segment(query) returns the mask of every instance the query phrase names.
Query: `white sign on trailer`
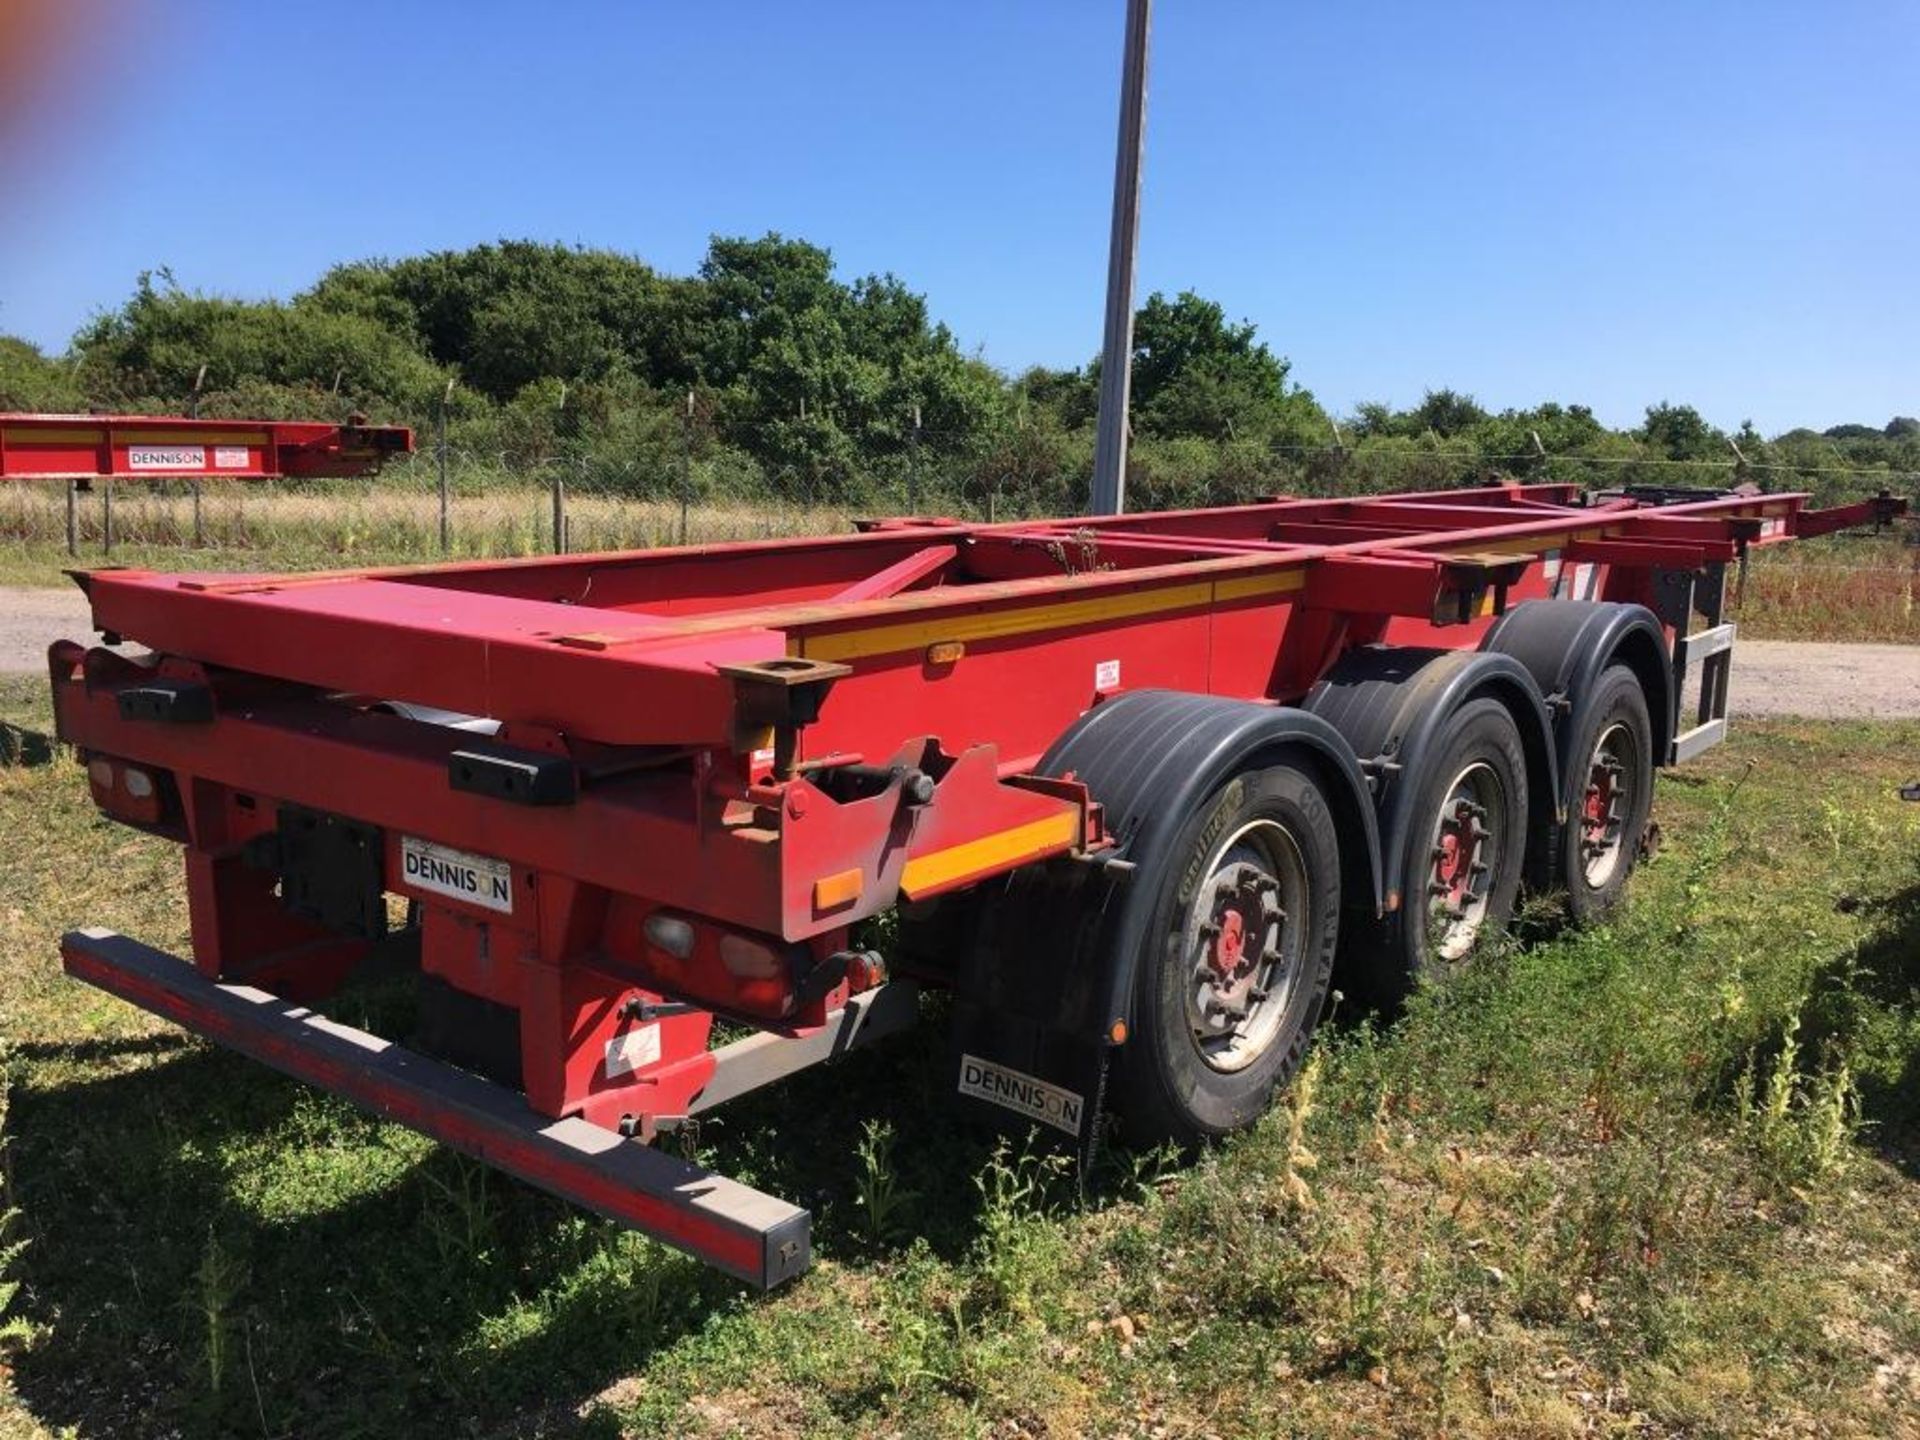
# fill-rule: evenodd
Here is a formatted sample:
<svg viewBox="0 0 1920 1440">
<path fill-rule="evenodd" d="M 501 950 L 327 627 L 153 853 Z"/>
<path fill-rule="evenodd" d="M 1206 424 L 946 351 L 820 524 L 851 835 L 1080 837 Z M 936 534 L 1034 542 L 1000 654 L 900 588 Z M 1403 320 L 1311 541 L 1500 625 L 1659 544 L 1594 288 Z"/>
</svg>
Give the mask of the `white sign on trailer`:
<svg viewBox="0 0 1920 1440">
<path fill-rule="evenodd" d="M 510 865 L 506 861 L 444 846 L 409 836 L 401 837 L 403 880 L 412 886 L 506 914 L 514 912 Z"/>
<path fill-rule="evenodd" d="M 206 452 L 204 446 L 130 446 L 128 452 L 128 465 L 133 470 L 206 469 Z"/>
<path fill-rule="evenodd" d="M 1082 1095 L 1050 1084 L 1028 1074 L 967 1054 L 962 1054 L 958 1093 L 1002 1107 L 1075 1136 L 1080 1133 L 1084 1103 Z"/>
</svg>

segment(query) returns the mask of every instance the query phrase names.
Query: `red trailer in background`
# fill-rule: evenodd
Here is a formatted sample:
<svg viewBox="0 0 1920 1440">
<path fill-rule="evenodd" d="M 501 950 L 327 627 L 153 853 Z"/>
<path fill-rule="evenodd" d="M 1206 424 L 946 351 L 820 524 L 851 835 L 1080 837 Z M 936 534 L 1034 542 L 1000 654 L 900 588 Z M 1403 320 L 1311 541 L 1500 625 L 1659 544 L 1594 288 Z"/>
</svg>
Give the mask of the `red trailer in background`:
<svg viewBox="0 0 1920 1440">
<path fill-rule="evenodd" d="M 1538 485 L 999 525 L 898 518 L 840 538 L 292 576 L 80 574 L 100 630 L 150 648 L 143 659 L 63 641 L 49 655 L 56 713 L 104 813 L 184 845 L 194 953 L 190 964 L 98 930 L 66 937 L 66 967 L 82 979 L 769 1287 L 807 1265 L 807 1213 L 669 1157 L 649 1142 L 733 1097 L 910 1023 L 924 985 L 951 989 L 951 1083 L 966 1100 L 1090 1147 L 1108 1115 L 1140 1139 L 1204 1140 L 1252 1123 L 1309 1045 L 1336 970 L 1389 985 L 1465 965 L 1507 919 L 1522 883 L 1565 892 L 1576 916 L 1599 914 L 1621 893 L 1647 823 L 1654 771 L 1722 738 L 1734 634 L 1721 613 L 1727 566 L 1751 548 L 1891 517 L 1894 499 L 1812 512 L 1801 495 L 1614 494 Z M 417 964 L 421 1026 L 406 1048 L 312 1011 L 375 956 Z M 903 938 L 890 956 L 857 945 L 854 926 L 899 905 Z M 714 1047 L 716 1017 L 755 1033 Z"/>
<path fill-rule="evenodd" d="M 404 427 L 256 420 L 201 420 L 177 416 L 0 414 L 0 480 L 140 480 L 217 478 L 251 480 L 358 476 L 374 472 L 388 457 L 413 451 L 412 431 Z"/>
</svg>

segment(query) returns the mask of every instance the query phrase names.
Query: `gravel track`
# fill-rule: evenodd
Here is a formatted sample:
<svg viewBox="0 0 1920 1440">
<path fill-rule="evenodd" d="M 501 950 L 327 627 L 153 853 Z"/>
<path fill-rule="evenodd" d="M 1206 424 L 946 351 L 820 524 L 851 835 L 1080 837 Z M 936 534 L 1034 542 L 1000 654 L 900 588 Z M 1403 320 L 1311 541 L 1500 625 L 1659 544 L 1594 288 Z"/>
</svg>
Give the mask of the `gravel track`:
<svg viewBox="0 0 1920 1440">
<path fill-rule="evenodd" d="M 69 638 L 86 641 L 95 638 L 90 626 L 90 613 L 84 596 L 76 589 L 26 588 L 0 588 L 0 672 L 45 671 L 47 649 L 56 639 Z"/>
<path fill-rule="evenodd" d="M 1731 709 L 1734 715 L 1778 715 L 1817 718 L 1920 718 L 1920 646 L 1740 641 L 1735 656 Z M 86 599 L 76 590 L 0 587 L 0 672 L 36 672 L 43 668 L 48 645 L 57 638 L 91 639 Z"/>
</svg>

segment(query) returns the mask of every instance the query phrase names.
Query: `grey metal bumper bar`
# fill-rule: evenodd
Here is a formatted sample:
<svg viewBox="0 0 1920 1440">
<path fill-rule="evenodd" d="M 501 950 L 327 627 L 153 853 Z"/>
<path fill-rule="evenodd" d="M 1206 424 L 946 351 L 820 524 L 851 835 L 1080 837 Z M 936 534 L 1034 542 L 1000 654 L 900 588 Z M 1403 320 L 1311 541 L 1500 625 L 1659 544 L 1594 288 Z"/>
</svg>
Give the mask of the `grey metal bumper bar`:
<svg viewBox="0 0 1920 1440">
<path fill-rule="evenodd" d="M 406 1125 L 530 1183 L 688 1252 L 764 1290 L 802 1273 L 810 1262 L 810 1216 L 807 1211 L 577 1118 L 554 1121 L 533 1113 L 518 1093 L 252 987 L 217 983 L 202 976 L 190 963 L 105 929 L 68 932 L 61 945 L 68 973 L 276 1069 L 347 1099 L 380 1117 Z"/>
</svg>

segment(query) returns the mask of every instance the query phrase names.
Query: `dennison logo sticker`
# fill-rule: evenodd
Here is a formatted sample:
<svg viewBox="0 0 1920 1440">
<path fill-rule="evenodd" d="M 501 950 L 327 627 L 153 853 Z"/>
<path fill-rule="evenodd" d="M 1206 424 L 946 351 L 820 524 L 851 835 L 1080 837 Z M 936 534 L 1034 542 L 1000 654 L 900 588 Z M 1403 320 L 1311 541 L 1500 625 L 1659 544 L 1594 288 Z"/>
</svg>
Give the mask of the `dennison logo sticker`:
<svg viewBox="0 0 1920 1440">
<path fill-rule="evenodd" d="M 411 836 L 403 836 L 400 845 L 404 880 L 412 886 L 510 915 L 514 909 L 510 865 L 506 861 L 446 847 Z"/>
<path fill-rule="evenodd" d="M 1077 1137 L 1080 1131 L 1084 1106 L 1082 1096 L 1021 1072 L 963 1053 L 961 1060 L 958 1090 L 961 1094 L 999 1106 Z"/>
</svg>

